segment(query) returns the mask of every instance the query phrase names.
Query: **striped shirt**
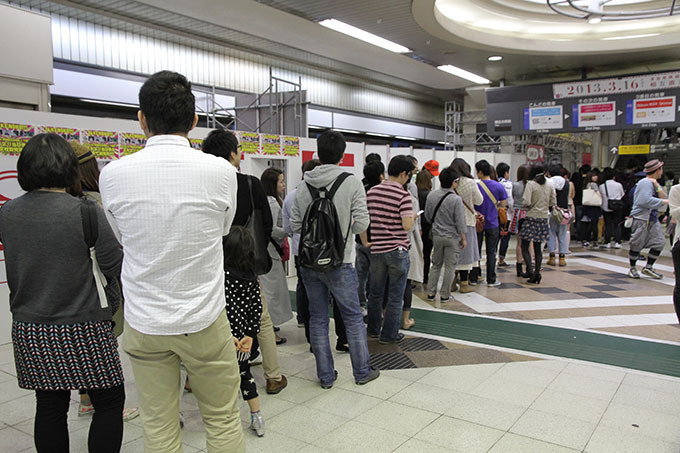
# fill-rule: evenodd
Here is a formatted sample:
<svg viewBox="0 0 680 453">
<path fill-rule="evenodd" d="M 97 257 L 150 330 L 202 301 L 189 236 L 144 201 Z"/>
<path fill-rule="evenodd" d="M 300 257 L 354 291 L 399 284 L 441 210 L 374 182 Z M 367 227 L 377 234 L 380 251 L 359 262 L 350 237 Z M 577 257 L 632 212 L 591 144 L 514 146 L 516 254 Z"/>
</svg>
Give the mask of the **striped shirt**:
<svg viewBox="0 0 680 453">
<path fill-rule="evenodd" d="M 402 225 L 402 218 L 413 216 L 413 210 L 411 196 L 402 186 L 392 181 L 386 180 L 369 190 L 367 194 L 367 201 L 370 218 L 371 240 L 371 254 L 380 254 L 390 252 L 400 248 L 408 249 L 410 243 L 407 232 Z"/>
</svg>

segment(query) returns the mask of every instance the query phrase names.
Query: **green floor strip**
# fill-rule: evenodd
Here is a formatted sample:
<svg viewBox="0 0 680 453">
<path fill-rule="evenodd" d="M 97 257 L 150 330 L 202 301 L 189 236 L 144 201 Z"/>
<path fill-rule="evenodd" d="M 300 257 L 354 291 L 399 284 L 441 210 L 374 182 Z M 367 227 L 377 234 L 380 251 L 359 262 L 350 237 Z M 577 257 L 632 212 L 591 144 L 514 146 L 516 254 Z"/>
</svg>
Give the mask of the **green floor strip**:
<svg viewBox="0 0 680 453">
<path fill-rule="evenodd" d="M 680 346 L 597 333 L 484 317 L 467 316 L 459 314 L 413 308 L 411 312 L 416 323 L 411 331 L 487 345 L 495 346 L 554 356 L 587 361 L 673 376 L 680 377 Z M 295 292 L 290 292 L 291 303 L 295 311 Z"/>
<path fill-rule="evenodd" d="M 458 314 L 418 309 L 412 309 L 412 315 L 416 322 L 413 331 L 455 339 L 549 355 L 593 362 L 680 377 L 680 346 L 569 329 L 481 317 L 466 316 Z"/>
</svg>

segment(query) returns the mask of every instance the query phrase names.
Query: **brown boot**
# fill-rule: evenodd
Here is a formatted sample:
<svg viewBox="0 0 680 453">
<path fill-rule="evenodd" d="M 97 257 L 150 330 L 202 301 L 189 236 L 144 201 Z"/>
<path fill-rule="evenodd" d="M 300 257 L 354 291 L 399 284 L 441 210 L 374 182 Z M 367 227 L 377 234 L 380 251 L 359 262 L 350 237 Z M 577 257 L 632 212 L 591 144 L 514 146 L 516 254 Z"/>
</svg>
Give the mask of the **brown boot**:
<svg viewBox="0 0 680 453">
<path fill-rule="evenodd" d="M 266 390 L 267 394 L 277 394 L 287 386 L 287 380 L 285 376 L 281 375 L 281 380 L 269 379 L 266 380 Z"/>
<path fill-rule="evenodd" d="M 548 259 L 546 264 L 550 266 L 555 266 L 556 264 L 555 256 L 554 254 L 550 254 L 549 259 Z"/>
<path fill-rule="evenodd" d="M 559 258 L 559 266 L 561 266 L 562 267 L 567 265 L 566 260 L 564 255 L 560 255 Z"/>
<path fill-rule="evenodd" d="M 410 318 L 410 310 L 403 310 L 402 313 L 402 329 L 409 329 L 415 324 L 414 320 Z"/>
<path fill-rule="evenodd" d="M 468 281 L 461 281 L 460 288 L 459 292 L 463 294 L 466 293 L 474 292 L 475 290 L 474 288 L 470 286 Z"/>
</svg>

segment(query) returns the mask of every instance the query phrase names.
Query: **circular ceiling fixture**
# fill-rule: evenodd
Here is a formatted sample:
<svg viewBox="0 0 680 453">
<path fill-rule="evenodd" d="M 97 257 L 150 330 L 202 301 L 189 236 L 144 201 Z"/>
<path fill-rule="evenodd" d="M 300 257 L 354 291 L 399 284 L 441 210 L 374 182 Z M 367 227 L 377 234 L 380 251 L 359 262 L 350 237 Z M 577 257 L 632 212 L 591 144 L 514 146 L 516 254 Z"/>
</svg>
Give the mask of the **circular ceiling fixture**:
<svg viewBox="0 0 680 453">
<path fill-rule="evenodd" d="M 664 2 L 653 2 L 648 0 L 553 0 L 544 0 L 555 13 L 572 18 L 588 20 L 591 24 L 608 21 L 636 20 L 657 18 L 671 16 L 675 13 L 680 13 L 680 4 L 676 5 L 676 0 L 668 0 Z M 659 3 L 665 3 L 665 6 L 657 5 Z"/>
</svg>

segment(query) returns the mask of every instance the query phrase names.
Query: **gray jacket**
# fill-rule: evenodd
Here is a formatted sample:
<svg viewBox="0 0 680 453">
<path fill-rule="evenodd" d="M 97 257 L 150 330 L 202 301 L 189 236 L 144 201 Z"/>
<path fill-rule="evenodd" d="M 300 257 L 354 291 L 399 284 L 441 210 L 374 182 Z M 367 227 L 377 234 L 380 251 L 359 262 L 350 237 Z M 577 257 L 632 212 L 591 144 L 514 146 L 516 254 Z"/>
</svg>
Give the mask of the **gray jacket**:
<svg viewBox="0 0 680 453">
<path fill-rule="evenodd" d="M 651 179 L 645 178 L 637 182 L 636 186 L 631 214 L 632 218 L 648 221 L 653 210 L 657 210 L 662 207 L 664 203 L 661 198 L 656 197 L 656 190 Z"/>
<path fill-rule="evenodd" d="M 464 206 L 461 197 L 454 193 L 452 189 L 440 189 L 430 192 L 427 198 L 424 215 L 426 220 L 432 224 L 432 235 L 450 238 L 459 238 L 461 234 L 465 233 L 467 228 L 466 225 Z M 447 193 L 450 193 L 442 203 L 437 213 L 435 218 L 433 218 L 436 207 L 439 202 Z"/>
<path fill-rule="evenodd" d="M 366 195 L 362 184 L 356 177 L 352 176 L 344 181 L 336 193 L 333 199 L 343 235 L 346 236 L 351 222 L 351 234 L 359 234 L 367 230 L 369 223 L 369 215 L 366 203 Z M 346 170 L 336 165 L 325 164 L 305 173 L 304 180 L 298 188 L 293 207 L 291 211 L 290 226 L 294 233 L 300 233 L 302 229 L 303 219 L 306 211 L 312 200 L 311 195 L 304 183 L 308 183 L 315 188 L 330 188 L 335 179 Z M 343 263 L 351 263 L 352 250 L 355 244 L 349 236 L 345 246 Z"/>
</svg>

